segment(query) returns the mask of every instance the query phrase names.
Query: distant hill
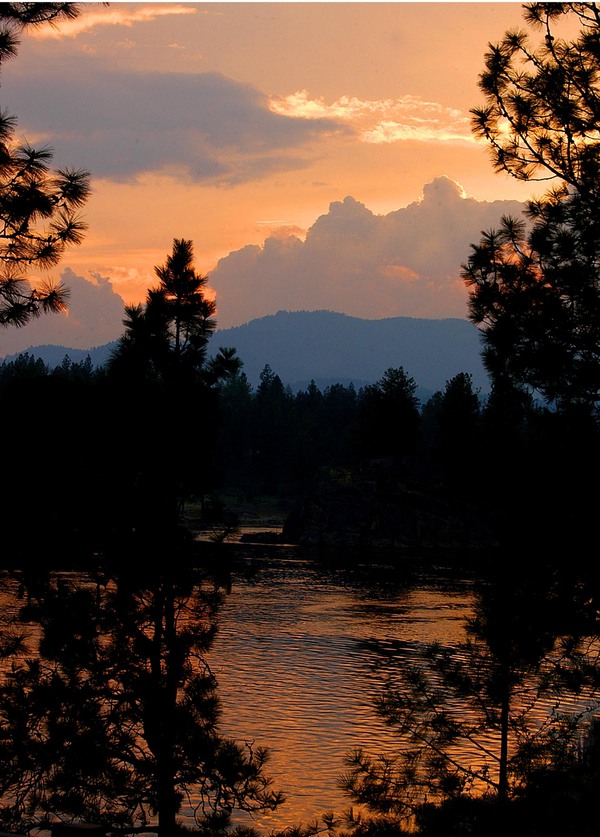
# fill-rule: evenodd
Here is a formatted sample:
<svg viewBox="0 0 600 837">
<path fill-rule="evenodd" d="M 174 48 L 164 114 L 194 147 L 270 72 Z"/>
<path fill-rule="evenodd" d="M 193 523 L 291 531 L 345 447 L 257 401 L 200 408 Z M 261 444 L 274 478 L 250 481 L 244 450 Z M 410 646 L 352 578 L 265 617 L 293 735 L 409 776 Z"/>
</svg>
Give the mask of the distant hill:
<svg viewBox="0 0 600 837">
<path fill-rule="evenodd" d="M 357 387 L 377 381 L 388 368 L 402 366 L 418 385 L 421 399 L 443 388 L 447 380 L 460 372 L 471 373 L 475 387 L 486 393 L 490 387 L 481 361 L 479 331 L 465 319 L 424 319 L 397 317 L 378 320 L 367 320 L 327 311 L 303 312 L 283 312 L 257 319 L 241 326 L 215 331 L 209 346 L 209 354 L 217 353 L 219 347 L 235 347 L 244 364 L 244 370 L 253 386 L 258 385 L 260 374 L 266 364 L 293 390 L 305 388 L 312 379 L 321 389 L 333 383 L 353 383 Z M 52 367 L 59 365 L 67 354 L 72 361 L 82 361 L 89 355 L 94 366 L 105 363 L 115 342 L 87 350 L 58 346 L 39 346 L 28 349 L 29 354 L 40 357 Z"/>
<path fill-rule="evenodd" d="M 61 346 L 63 345 L 42 345 L 31 347 L 18 354 L 8 355 L 4 358 L 7 362 L 15 359 L 20 355 L 27 353 L 37 358 L 41 358 L 46 364 L 52 368 L 60 365 L 67 355 L 72 362 L 83 362 L 89 356 L 91 361 L 94 366 L 102 366 L 108 361 L 111 351 L 116 345 L 116 340 L 106 344 L 88 349 L 83 349 Z"/>
<path fill-rule="evenodd" d="M 244 325 L 215 332 L 211 341 L 210 353 L 216 352 L 220 346 L 235 347 L 244 363 L 244 370 L 253 386 L 258 383 L 260 373 L 267 362 L 280 378 L 294 389 L 304 387 L 313 379 L 320 388 L 335 382 L 353 383 L 357 386 L 378 381 L 387 368 L 402 366 L 416 382 L 424 395 L 442 389 L 447 381 L 460 372 L 472 373 L 474 386 L 484 392 L 489 391 L 489 383 L 481 361 L 479 333 L 476 327 L 462 319 L 422 319 L 402 317 L 368 320 L 326 311 L 309 312 L 282 312 L 254 320 Z"/>
</svg>

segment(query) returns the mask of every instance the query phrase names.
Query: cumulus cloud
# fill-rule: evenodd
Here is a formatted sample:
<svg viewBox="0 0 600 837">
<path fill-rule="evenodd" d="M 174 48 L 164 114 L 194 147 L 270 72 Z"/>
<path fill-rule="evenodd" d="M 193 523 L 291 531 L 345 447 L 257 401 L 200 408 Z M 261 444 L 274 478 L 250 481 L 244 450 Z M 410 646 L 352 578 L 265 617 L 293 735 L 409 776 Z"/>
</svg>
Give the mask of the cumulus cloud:
<svg viewBox="0 0 600 837">
<path fill-rule="evenodd" d="M 366 318 L 398 316 L 431 317 L 465 317 L 467 293 L 460 278 L 460 265 L 468 259 L 470 244 L 479 241 L 481 230 L 496 226 L 503 214 L 520 215 L 523 206 L 517 201 L 481 202 L 466 196 L 461 186 L 449 178 L 441 176 L 424 186 L 422 198 L 406 207 L 382 216 L 376 215 L 353 197 L 331 203 L 328 212 L 317 219 L 307 232 L 305 240 L 295 235 L 269 236 L 262 246 L 249 245 L 222 258 L 208 279 L 217 293 L 219 326 L 227 327 L 282 310 L 313 310 L 326 309 Z"/>
<path fill-rule="evenodd" d="M 44 75 L 19 73 L 7 79 L 3 87 L 4 102 L 12 109 L 11 102 L 18 101 L 19 125 L 55 147 L 57 163 L 89 168 L 96 177 L 125 181 L 147 172 L 161 172 L 186 180 L 230 185 L 253 180 L 273 172 L 301 168 L 309 163 L 308 147 L 313 140 L 337 132 L 347 132 L 350 128 L 332 118 L 300 119 L 272 112 L 266 95 L 251 85 L 237 82 L 217 73 L 166 73 L 152 72 L 126 75 L 106 70 L 90 59 L 84 72 L 65 74 L 60 65 L 47 67 Z"/>
<path fill-rule="evenodd" d="M 377 144 L 404 141 L 457 141 L 473 143 L 469 120 L 461 111 L 411 95 L 392 99 L 372 100 L 362 100 L 355 97 L 344 96 L 328 105 L 323 98 L 312 98 L 307 90 L 302 90 L 285 97 L 272 97 L 270 101 L 271 111 L 282 115 L 304 119 L 317 119 L 330 118 L 352 125 L 363 142 Z"/>
<path fill-rule="evenodd" d="M 185 15 L 196 14 L 197 9 L 187 6 L 174 4 L 170 5 L 163 5 L 143 6 L 135 9 L 114 7 L 109 9 L 83 12 L 78 18 L 41 26 L 32 29 L 28 34 L 37 40 L 58 39 L 69 37 L 76 37 L 81 34 L 101 26 L 123 26 L 130 27 L 137 23 L 152 21 L 167 15 Z"/>
<path fill-rule="evenodd" d="M 63 345 L 70 348 L 88 349 L 105 344 L 119 337 L 123 330 L 124 305 L 122 297 L 115 293 L 108 278 L 95 275 L 89 280 L 77 275 L 67 267 L 63 272 L 61 280 L 70 290 L 69 309 L 67 313 L 44 315 L 21 328 L 8 327 L 0 330 L 0 356 L 10 355 L 38 345 Z"/>
</svg>

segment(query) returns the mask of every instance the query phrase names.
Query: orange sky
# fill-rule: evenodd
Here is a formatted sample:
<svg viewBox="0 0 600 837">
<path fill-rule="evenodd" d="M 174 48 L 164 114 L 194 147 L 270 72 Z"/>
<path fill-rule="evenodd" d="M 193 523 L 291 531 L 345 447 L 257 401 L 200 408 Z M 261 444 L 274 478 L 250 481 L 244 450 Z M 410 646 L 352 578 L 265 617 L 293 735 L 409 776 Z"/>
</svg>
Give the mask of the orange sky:
<svg viewBox="0 0 600 837">
<path fill-rule="evenodd" d="M 91 169 L 94 192 L 85 212 L 89 228 L 84 244 L 68 253 L 61 264 L 94 284 L 100 276 L 128 302 L 138 302 L 154 279 L 153 266 L 163 262 L 175 236 L 194 240 L 197 268 L 210 274 L 227 254 L 292 232 L 301 238 L 333 204 L 350 196 L 379 218 L 421 200 L 425 184 L 445 175 L 478 202 L 528 198 L 535 189 L 493 172 L 486 149 L 471 140 L 468 109 L 482 103 L 476 84 L 487 43 L 499 39 L 506 29 L 522 25 L 519 3 L 140 3 L 85 3 L 80 19 L 25 35 L 19 54 L 2 70 L 2 106 L 19 117 L 19 131 L 33 141 L 52 144 L 57 164 Z M 252 288 L 237 292 L 242 276 L 232 276 L 228 259 L 227 286 L 237 293 L 217 293 L 219 324 L 235 326 L 261 311 Z M 426 282 L 409 316 L 455 316 L 457 308 L 428 303 Z M 364 316 L 383 316 L 384 300 Z M 297 301 L 293 304 L 311 309 L 311 299 Z M 332 302 L 344 311 L 343 293 Z"/>
</svg>

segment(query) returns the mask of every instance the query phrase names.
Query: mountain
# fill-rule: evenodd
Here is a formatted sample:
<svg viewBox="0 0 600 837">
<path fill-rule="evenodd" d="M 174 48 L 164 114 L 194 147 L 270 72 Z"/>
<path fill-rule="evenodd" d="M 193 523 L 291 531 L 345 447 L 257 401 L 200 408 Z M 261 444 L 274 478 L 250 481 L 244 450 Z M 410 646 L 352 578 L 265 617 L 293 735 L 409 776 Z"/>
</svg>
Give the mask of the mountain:
<svg viewBox="0 0 600 837">
<path fill-rule="evenodd" d="M 353 383 L 357 387 L 379 380 L 387 368 L 402 366 L 419 386 L 418 395 L 423 399 L 437 390 L 444 389 L 445 382 L 460 372 L 471 373 L 475 387 L 487 393 L 489 385 L 480 357 L 479 331 L 465 319 L 422 319 L 403 317 L 368 320 L 328 311 L 298 312 L 281 312 L 239 326 L 215 331 L 209 345 L 209 354 L 215 354 L 219 347 L 235 347 L 244 364 L 244 370 L 252 386 L 259 384 L 260 374 L 267 363 L 286 385 L 295 390 L 306 387 L 312 379 L 321 389 L 332 383 Z M 73 349 L 62 346 L 39 346 L 28 349 L 29 354 L 40 357 L 52 367 L 60 364 L 66 354 L 73 361 L 82 361 L 89 354 L 94 365 L 101 365 L 107 360 L 114 342 L 89 350 Z"/>
<path fill-rule="evenodd" d="M 387 368 L 402 366 L 414 379 L 422 391 L 431 393 L 444 388 L 445 382 L 460 372 L 471 373 L 475 387 L 485 392 L 489 390 L 489 383 L 481 361 L 479 332 L 475 326 L 462 319 L 422 319 L 403 317 L 367 320 L 327 311 L 301 312 L 281 312 L 236 327 L 216 331 L 211 340 L 210 352 L 214 354 L 220 346 L 235 347 L 244 364 L 244 370 L 253 386 L 258 383 L 260 374 L 266 363 L 287 384 L 294 389 L 305 387 L 313 378 L 320 388 L 335 382 L 346 383 L 353 382 L 357 386 L 378 381 Z"/>
<path fill-rule="evenodd" d="M 22 354 L 28 354 L 41 359 L 51 368 L 53 368 L 60 365 L 67 355 L 72 362 L 78 363 L 84 361 L 89 356 L 94 366 L 102 366 L 108 361 L 111 352 L 116 345 L 116 341 L 112 342 L 88 349 L 73 348 L 60 345 L 49 344 L 33 346 L 17 354 L 8 355 L 3 359 L 9 362 L 15 359 Z"/>
</svg>

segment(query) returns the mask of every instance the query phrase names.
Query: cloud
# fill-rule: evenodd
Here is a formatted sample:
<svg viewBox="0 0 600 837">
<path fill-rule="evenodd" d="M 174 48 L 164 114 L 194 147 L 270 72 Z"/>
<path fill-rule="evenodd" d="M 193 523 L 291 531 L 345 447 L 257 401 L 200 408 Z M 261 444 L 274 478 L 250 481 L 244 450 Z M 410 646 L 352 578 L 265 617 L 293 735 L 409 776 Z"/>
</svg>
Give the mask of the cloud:
<svg viewBox="0 0 600 837">
<path fill-rule="evenodd" d="M 330 104 L 325 103 L 324 98 L 311 98 L 308 90 L 302 90 L 285 97 L 271 97 L 269 106 L 273 112 L 286 116 L 304 119 L 317 119 L 330 118 L 352 125 L 363 142 L 376 144 L 406 141 L 448 141 L 475 142 L 470 130 L 470 121 L 461 111 L 411 95 L 393 99 L 371 100 L 362 100 L 355 97 L 344 96 Z"/>
<path fill-rule="evenodd" d="M 366 206 L 350 196 L 331 204 L 327 213 L 318 218 L 308 231 L 304 241 L 297 235 L 270 235 L 262 245 L 249 245 L 222 258 L 208 280 L 217 293 L 218 320 L 220 327 L 227 327 L 282 310 L 330 310 L 367 318 L 398 316 L 429 317 L 466 317 L 467 292 L 460 278 L 460 266 L 469 256 L 470 244 L 479 241 L 481 230 L 497 226 L 503 214 L 519 215 L 523 206 L 517 201 L 481 202 L 466 196 L 461 186 L 443 175 L 425 185 L 421 199 L 404 208 L 385 215 L 375 215 Z"/>
<path fill-rule="evenodd" d="M 102 345 L 115 339 L 123 332 L 124 303 L 122 298 L 115 293 L 108 278 L 95 275 L 89 280 L 77 275 L 67 267 L 63 272 L 61 280 L 71 291 L 68 314 L 45 314 L 21 328 L 3 328 L 0 332 L 0 357 L 22 351 L 32 346 L 48 344 L 87 349 Z"/>
<path fill-rule="evenodd" d="M 28 34 L 37 40 L 60 39 L 67 37 L 76 37 L 81 34 L 101 26 L 123 26 L 130 27 L 137 23 L 152 21 L 164 16 L 197 14 L 198 9 L 188 6 L 173 4 L 162 6 L 144 6 L 136 9 L 115 7 L 105 10 L 84 12 L 77 18 L 73 20 L 67 20 L 51 25 L 44 25 L 30 30 Z"/>
<path fill-rule="evenodd" d="M 159 172 L 182 180 L 221 185 L 231 185 L 261 178 L 270 173 L 304 168 L 310 161 L 310 145 L 315 140 L 334 133 L 347 132 L 348 127 L 332 119 L 300 119 L 274 113 L 270 108 L 267 96 L 253 86 L 234 81 L 218 73 L 144 73 L 125 75 L 103 69 L 90 60 L 84 72 L 67 74 L 49 64 L 44 75 L 19 73 L 11 77 L 3 87 L 5 102 L 18 101 L 19 125 L 55 147 L 57 164 L 88 168 L 97 177 L 128 182 L 146 172 Z"/>
</svg>

